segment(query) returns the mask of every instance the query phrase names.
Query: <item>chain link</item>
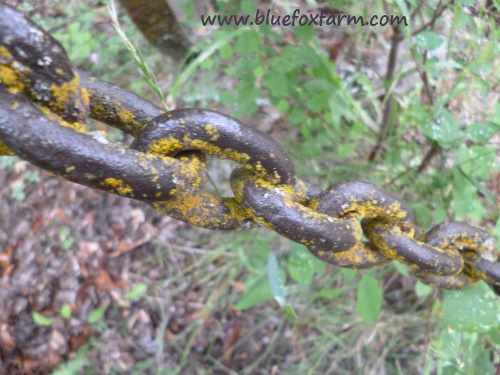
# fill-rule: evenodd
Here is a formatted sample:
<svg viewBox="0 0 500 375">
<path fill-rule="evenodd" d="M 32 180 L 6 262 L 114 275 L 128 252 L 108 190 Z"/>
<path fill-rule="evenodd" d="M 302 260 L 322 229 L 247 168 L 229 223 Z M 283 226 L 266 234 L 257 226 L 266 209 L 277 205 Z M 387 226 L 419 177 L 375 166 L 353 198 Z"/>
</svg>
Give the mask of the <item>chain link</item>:
<svg viewBox="0 0 500 375">
<path fill-rule="evenodd" d="M 100 81 L 74 69 L 61 45 L 21 13 L 0 3 L 0 155 L 16 155 L 40 167 L 77 183 L 148 203 L 165 214 L 197 226 L 214 229 L 237 229 L 247 222 L 260 224 L 294 241 L 302 243 L 315 255 L 325 261 L 341 267 L 366 268 L 397 260 L 407 264 L 412 272 L 424 282 L 443 288 L 454 289 L 463 288 L 478 280 L 484 280 L 498 293 L 500 286 L 500 265 L 493 239 L 483 230 L 464 223 L 452 222 L 439 225 L 424 234 L 416 224 L 413 214 L 398 198 L 367 182 L 349 182 L 338 185 L 324 192 L 316 193 L 295 176 L 292 162 L 277 143 L 264 134 L 224 114 L 204 109 L 181 109 L 165 113 L 148 101 L 108 83 Z M 235 197 L 223 197 L 205 190 L 205 155 L 234 161 L 240 165 L 231 175 L 231 186 Z M 86 130 L 89 119 L 100 121 L 134 137 L 132 146 L 110 142 Z"/>
</svg>

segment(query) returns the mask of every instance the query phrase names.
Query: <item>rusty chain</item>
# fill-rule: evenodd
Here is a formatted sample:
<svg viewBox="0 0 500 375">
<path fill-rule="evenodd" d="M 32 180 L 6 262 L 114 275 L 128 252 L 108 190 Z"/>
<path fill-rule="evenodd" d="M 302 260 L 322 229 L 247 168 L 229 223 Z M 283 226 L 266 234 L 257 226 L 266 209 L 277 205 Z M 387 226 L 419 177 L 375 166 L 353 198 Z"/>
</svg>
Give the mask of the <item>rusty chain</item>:
<svg viewBox="0 0 500 375">
<path fill-rule="evenodd" d="M 484 280 L 498 293 L 500 286 L 500 266 L 493 239 L 485 231 L 464 223 L 452 222 L 439 225 L 424 234 L 417 226 L 411 212 L 400 200 L 367 182 L 351 182 L 340 184 L 322 193 L 314 193 L 294 173 L 293 164 L 278 144 L 264 134 L 224 114 L 204 109 L 180 109 L 164 113 L 157 107 L 134 94 L 75 70 L 61 45 L 24 15 L 9 6 L 0 4 L 0 155 L 17 155 L 39 167 L 77 183 L 126 197 L 147 202 L 163 213 L 196 226 L 214 229 L 236 229 L 246 222 L 257 223 L 307 247 L 314 255 L 327 262 L 342 267 L 366 268 L 397 260 L 407 264 L 412 272 L 424 282 L 443 288 L 456 289 L 465 287 L 478 280 Z M 235 197 L 226 198 L 204 190 L 205 155 L 237 162 L 241 166 L 231 174 L 231 186 Z M 102 139 L 87 131 L 88 117 L 121 130 L 135 139 L 131 146 Z"/>
</svg>

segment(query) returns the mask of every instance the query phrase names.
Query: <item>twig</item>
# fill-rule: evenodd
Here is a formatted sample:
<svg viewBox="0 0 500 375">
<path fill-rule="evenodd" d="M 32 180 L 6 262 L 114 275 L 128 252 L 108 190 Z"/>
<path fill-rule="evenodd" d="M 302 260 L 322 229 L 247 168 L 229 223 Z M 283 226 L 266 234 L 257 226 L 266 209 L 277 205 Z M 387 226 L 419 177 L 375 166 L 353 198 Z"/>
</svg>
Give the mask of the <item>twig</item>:
<svg viewBox="0 0 500 375">
<path fill-rule="evenodd" d="M 429 28 L 433 29 L 437 20 L 443 13 L 455 0 L 448 1 L 443 5 L 441 0 L 440 0 L 437 7 L 430 20 L 419 27 L 412 32 L 412 37 Z M 441 152 L 442 148 L 436 141 L 432 141 L 429 151 L 426 153 L 417 169 L 417 174 L 421 174 L 430 164 L 433 159 Z M 421 69 L 417 62 L 417 69 L 423 83 L 426 96 L 427 96 L 430 105 L 434 105 L 434 96 L 429 81 L 428 76 L 425 70 Z M 425 52 L 423 58 L 424 65 L 427 58 L 427 52 Z"/>
<path fill-rule="evenodd" d="M 434 157 L 438 155 L 441 151 L 441 147 L 436 141 L 432 141 L 432 143 L 431 147 L 424 157 L 421 163 L 417 169 L 417 174 L 421 174 L 430 164 Z"/>
<path fill-rule="evenodd" d="M 437 20 L 450 5 L 453 4 L 454 0 L 449 1 L 443 5 L 441 0 L 440 0 L 435 11 L 434 11 L 432 16 L 430 20 L 412 31 L 411 36 L 415 36 L 429 28 L 433 28 Z M 405 35 L 401 35 L 400 38 L 403 39 Z"/>
<path fill-rule="evenodd" d="M 369 155 L 369 160 L 372 161 L 376 159 L 390 130 L 390 117 L 393 107 L 393 97 L 392 93 L 389 93 L 389 89 L 393 80 L 398 54 L 399 46 L 402 40 L 400 30 L 398 26 L 393 26 L 393 34 L 391 40 L 391 46 L 388 61 L 385 79 L 387 89 L 386 90 L 385 106 L 384 107 L 382 120 L 376 144 Z"/>
</svg>

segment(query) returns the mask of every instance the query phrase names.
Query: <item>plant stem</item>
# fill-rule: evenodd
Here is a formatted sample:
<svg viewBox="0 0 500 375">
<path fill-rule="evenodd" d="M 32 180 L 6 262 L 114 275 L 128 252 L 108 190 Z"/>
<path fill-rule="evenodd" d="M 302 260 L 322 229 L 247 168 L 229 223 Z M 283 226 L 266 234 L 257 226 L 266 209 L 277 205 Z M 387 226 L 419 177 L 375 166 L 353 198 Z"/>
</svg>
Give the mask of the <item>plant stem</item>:
<svg viewBox="0 0 500 375">
<path fill-rule="evenodd" d="M 385 104 L 377 142 L 369 155 L 369 160 L 372 161 L 376 159 L 380 152 L 386 139 L 390 129 L 390 120 L 393 107 L 393 94 L 389 92 L 393 80 L 398 56 L 399 46 L 402 40 L 400 30 L 398 26 L 394 26 L 393 29 L 393 34 L 391 40 L 391 46 L 389 54 L 385 80 L 386 87 L 385 98 Z"/>
</svg>

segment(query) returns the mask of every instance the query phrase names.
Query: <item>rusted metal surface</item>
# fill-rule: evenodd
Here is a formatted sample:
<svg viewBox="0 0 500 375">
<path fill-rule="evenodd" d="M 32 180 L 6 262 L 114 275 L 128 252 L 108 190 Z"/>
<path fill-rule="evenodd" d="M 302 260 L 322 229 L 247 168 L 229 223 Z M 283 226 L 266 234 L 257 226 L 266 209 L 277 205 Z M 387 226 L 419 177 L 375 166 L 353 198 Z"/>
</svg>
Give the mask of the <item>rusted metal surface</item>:
<svg viewBox="0 0 500 375">
<path fill-rule="evenodd" d="M 44 108 L 56 113 L 68 122 L 76 123 L 85 119 L 85 107 L 82 102 L 79 87 L 79 78 L 72 66 L 63 47 L 57 41 L 19 12 L 5 5 L 0 4 L 0 74 L 3 84 L 13 93 L 23 92 Z M 75 128 L 81 126 L 75 124 Z"/>
<path fill-rule="evenodd" d="M 91 76 L 86 72 L 79 70 L 80 82 L 83 95 L 87 99 L 89 108 L 89 115 L 94 119 L 121 130 L 126 133 L 135 136 L 141 133 L 147 123 L 162 113 L 161 109 L 150 102 L 130 92 L 110 83 L 95 78 Z"/>
<path fill-rule="evenodd" d="M 128 148 L 121 144 L 102 143 L 91 136 L 61 125 L 54 120 L 48 119 L 23 96 L 9 93 L 0 87 L 0 136 L 5 144 L 19 156 L 42 168 L 57 174 L 71 181 L 128 197 L 148 201 L 165 200 L 171 198 L 172 190 L 181 189 L 188 191 L 194 190 L 201 181 L 200 172 L 202 164 L 198 158 L 188 158 L 184 160 L 143 153 Z"/>
<path fill-rule="evenodd" d="M 343 267 L 365 268 L 397 260 L 407 264 L 412 272 L 424 282 L 448 289 L 462 288 L 478 280 L 484 280 L 498 293 L 500 286 L 500 265 L 493 240 L 485 231 L 464 223 L 445 223 L 424 234 L 415 223 L 413 213 L 398 198 L 367 182 L 348 182 L 316 194 L 294 175 L 293 164 L 278 144 L 267 136 L 224 114 L 204 109 L 180 109 L 166 113 L 138 96 L 74 70 L 61 46 L 46 33 L 18 12 L 4 5 L 0 6 L 0 154 L 13 153 L 68 180 L 149 203 L 162 213 L 197 226 L 214 229 L 236 229 L 246 222 L 260 224 L 308 247 L 313 254 L 325 261 Z M 241 166 L 230 176 L 234 197 L 223 197 L 204 190 L 205 155 L 237 161 Z M 119 129 L 136 138 L 131 147 L 97 139 L 86 131 L 86 122 L 89 117 Z"/>
<path fill-rule="evenodd" d="M 157 117 L 148 125 L 132 146 L 142 151 L 156 152 L 169 155 L 183 151 L 202 151 L 210 155 L 235 161 L 247 165 L 258 173 L 267 176 L 272 182 L 289 184 L 293 182 L 294 173 L 292 163 L 278 144 L 264 134 L 226 115 L 213 111 L 201 109 L 181 109 L 168 112 Z"/>
</svg>

